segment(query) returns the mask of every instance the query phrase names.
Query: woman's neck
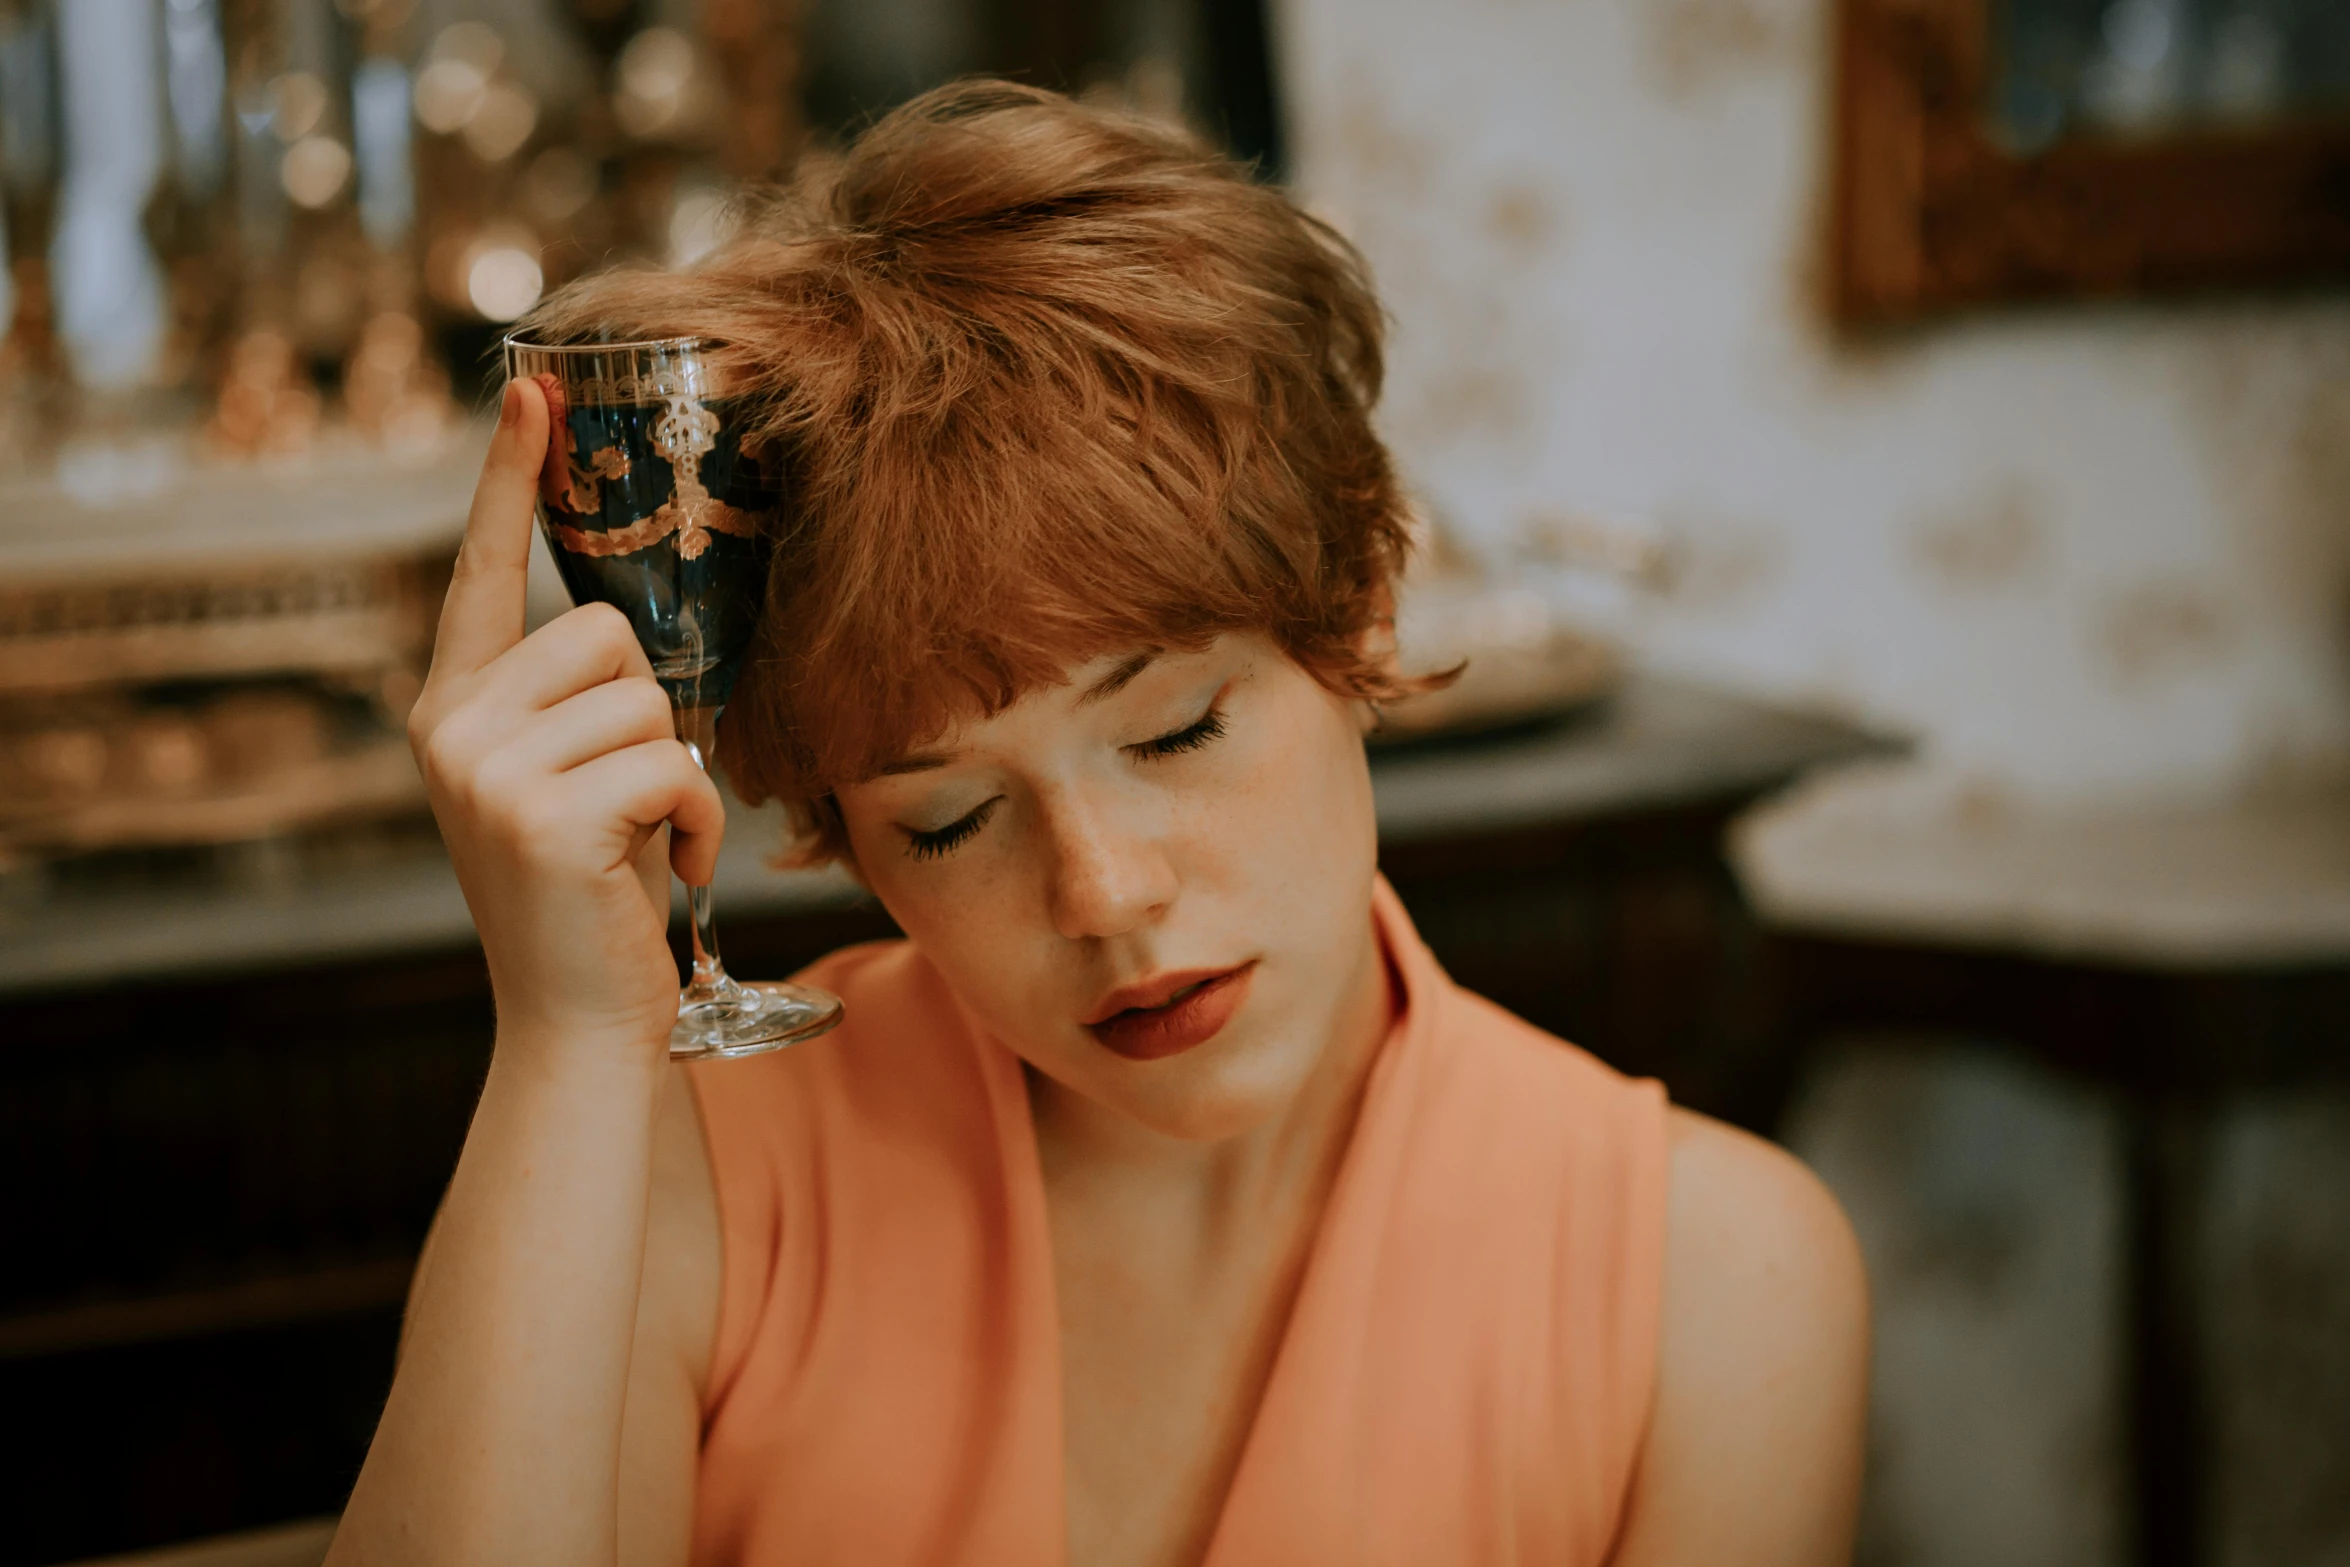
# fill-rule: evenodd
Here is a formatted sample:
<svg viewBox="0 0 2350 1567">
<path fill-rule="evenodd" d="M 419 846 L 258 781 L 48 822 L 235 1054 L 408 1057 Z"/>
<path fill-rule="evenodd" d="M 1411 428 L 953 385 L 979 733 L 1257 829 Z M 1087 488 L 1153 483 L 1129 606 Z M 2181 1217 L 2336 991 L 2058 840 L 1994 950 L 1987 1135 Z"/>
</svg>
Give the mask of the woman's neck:
<svg viewBox="0 0 2350 1567">
<path fill-rule="evenodd" d="M 1213 1141 L 1186 1140 L 1161 1133 L 1031 1073 L 1028 1079 L 1043 1171 L 1061 1336 L 1069 1549 L 1072 1561 L 1199 1562 L 1208 1547 L 1271 1376 L 1379 1046 L 1396 1009 L 1384 951 L 1366 918 L 1362 944 L 1303 1086 L 1273 1116 L 1243 1133 Z"/>
</svg>

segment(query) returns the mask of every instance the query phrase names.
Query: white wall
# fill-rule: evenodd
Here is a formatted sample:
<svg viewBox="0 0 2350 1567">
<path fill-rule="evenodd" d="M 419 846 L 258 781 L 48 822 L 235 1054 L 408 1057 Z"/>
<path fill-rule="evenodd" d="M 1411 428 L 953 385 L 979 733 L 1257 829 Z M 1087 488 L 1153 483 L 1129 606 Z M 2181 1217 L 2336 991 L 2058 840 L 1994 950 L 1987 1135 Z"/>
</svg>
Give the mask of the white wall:
<svg viewBox="0 0 2350 1567">
<path fill-rule="evenodd" d="M 1279 0 L 1277 27 L 1299 188 L 1366 248 L 1397 321 L 1387 429 L 1413 480 L 1492 563 L 1523 572 L 1521 540 L 1544 515 L 1628 516 L 1665 531 L 1676 569 L 1622 621 L 1635 650 L 1653 665 L 1841 708 L 1918 732 L 1935 761 L 2034 796 L 2206 792 L 2339 763 L 2350 743 L 2350 295 L 2161 307 L 2061 307 L 1979 316 L 1865 348 L 1838 343 L 1820 315 L 1828 37 L 1826 0 Z"/>
</svg>

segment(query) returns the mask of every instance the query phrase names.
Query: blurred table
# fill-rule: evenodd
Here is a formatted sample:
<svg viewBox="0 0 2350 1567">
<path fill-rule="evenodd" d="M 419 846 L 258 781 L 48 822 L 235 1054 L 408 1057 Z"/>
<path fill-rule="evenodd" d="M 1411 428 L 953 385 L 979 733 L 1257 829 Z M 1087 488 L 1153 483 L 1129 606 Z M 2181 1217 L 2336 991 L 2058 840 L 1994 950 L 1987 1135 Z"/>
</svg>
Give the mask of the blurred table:
<svg viewBox="0 0 2350 1567">
<path fill-rule="evenodd" d="M 1562 720 L 1511 733 L 1373 751 L 1373 777 L 1382 844 L 1418 848 L 1724 800 L 1747 800 L 1814 767 L 1880 751 L 1884 743 L 1841 723 L 1655 677 L 1635 676 L 1617 694 Z M 360 960 L 471 946 L 472 924 L 449 864 L 436 846 L 312 873 L 276 868 L 262 855 L 246 877 L 65 893 L 0 915 L 0 996 Z M 715 883 L 722 936 L 739 921 L 824 914 L 858 903 L 863 892 L 842 870 L 778 871 L 767 862 L 783 842 L 780 813 L 729 803 L 729 829 Z"/>
<path fill-rule="evenodd" d="M 389 455 L 342 432 L 298 456 L 261 462 L 222 462 L 206 457 L 194 432 L 161 432 L 68 444 L 48 472 L 0 474 L 0 567 L 12 588 L 40 581 L 74 582 L 107 567 L 157 573 L 285 556 L 377 555 L 456 546 L 491 431 L 478 423 L 421 452 Z"/>
<path fill-rule="evenodd" d="M 2350 792 L 2326 790 L 2261 798 L 2065 807 L 2027 804 L 1911 763 L 1890 763 L 1823 775 L 1750 812 L 1731 831 L 1731 859 L 1759 916 L 1773 932 L 1784 987 L 1778 1055 L 1794 1060 L 1810 1042 L 1841 1033 L 1968 1032 L 2012 1042 L 2117 1094 L 2125 1126 L 2128 1200 L 2127 1407 L 2137 1560 L 2149 1567 L 2189 1567 L 2211 1556 L 2205 1445 L 2210 1424 L 2190 1270 L 2203 1141 L 2225 1095 L 2339 1078 L 2350 1069 Z"/>
<path fill-rule="evenodd" d="M 1760 914 L 1778 928 L 1919 945 L 2021 953 L 2078 963 L 2204 972 L 2350 962 L 2350 792 L 2323 791 L 2199 802 L 2152 802 L 2097 808 L 2034 807 L 1907 763 L 1841 770 L 1751 813 L 1736 829 L 1732 856 Z"/>
</svg>

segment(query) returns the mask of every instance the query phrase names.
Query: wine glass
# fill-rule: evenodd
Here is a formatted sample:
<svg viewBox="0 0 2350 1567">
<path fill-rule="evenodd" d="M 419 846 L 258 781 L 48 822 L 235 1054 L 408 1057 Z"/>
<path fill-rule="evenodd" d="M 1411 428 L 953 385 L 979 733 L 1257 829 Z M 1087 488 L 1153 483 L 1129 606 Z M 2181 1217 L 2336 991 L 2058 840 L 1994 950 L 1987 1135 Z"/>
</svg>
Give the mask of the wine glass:
<svg viewBox="0 0 2350 1567">
<path fill-rule="evenodd" d="M 550 438 L 537 511 L 554 562 L 575 603 L 609 603 L 626 614 L 673 706 L 677 733 L 699 766 L 707 767 L 720 712 L 732 690 L 761 608 L 773 543 L 786 521 L 787 494 L 781 473 L 741 443 L 747 406 L 728 389 L 705 341 L 686 339 L 579 345 L 530 343 L 515 335 L 505 341 L 508 377 L 538 379 L 548 393 Z M 688 888 L 694 963 L 670 1037 L 670 1058 L 684 1060 L 753 1055 L 817 1036 L 839 1023 L 843 1004 L 824 990 L 780 982 L 739 983 L 726 974 L 719 957 L 709 886 Z"/>
</svg>

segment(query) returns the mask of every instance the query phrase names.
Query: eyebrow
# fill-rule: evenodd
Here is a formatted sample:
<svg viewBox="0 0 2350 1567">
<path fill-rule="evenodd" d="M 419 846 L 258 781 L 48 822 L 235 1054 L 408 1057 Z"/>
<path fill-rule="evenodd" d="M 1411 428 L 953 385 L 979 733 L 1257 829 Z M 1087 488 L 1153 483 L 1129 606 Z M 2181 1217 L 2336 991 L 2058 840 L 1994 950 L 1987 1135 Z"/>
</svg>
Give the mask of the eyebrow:
<svg viewBox="0 0 2350 1567">
<path fill-rule="evenodd" d="M 1083 706 L 1106 699 L 1123 689 L 1148 668 L 1159 655 L 1155 650 L 1146 650 L 1124 659 L 1086 689 L 1077 699 L 1076 705 Z M 900 776 L 938 769 L 947 765 L 951 758 L 944 753 L 926 752 L 905 755 L 882 765 L 875 776 Z"/>
<path fill-rule="evenodd" d="M 1155 650 L 1145 650 L 1129 657 L 1110 670 L 1077 698 L 1076 705 L 1083 706 L 1106 699 L 1121 690 L 1141 674 L 1159 656 Z"/>
</svg>

